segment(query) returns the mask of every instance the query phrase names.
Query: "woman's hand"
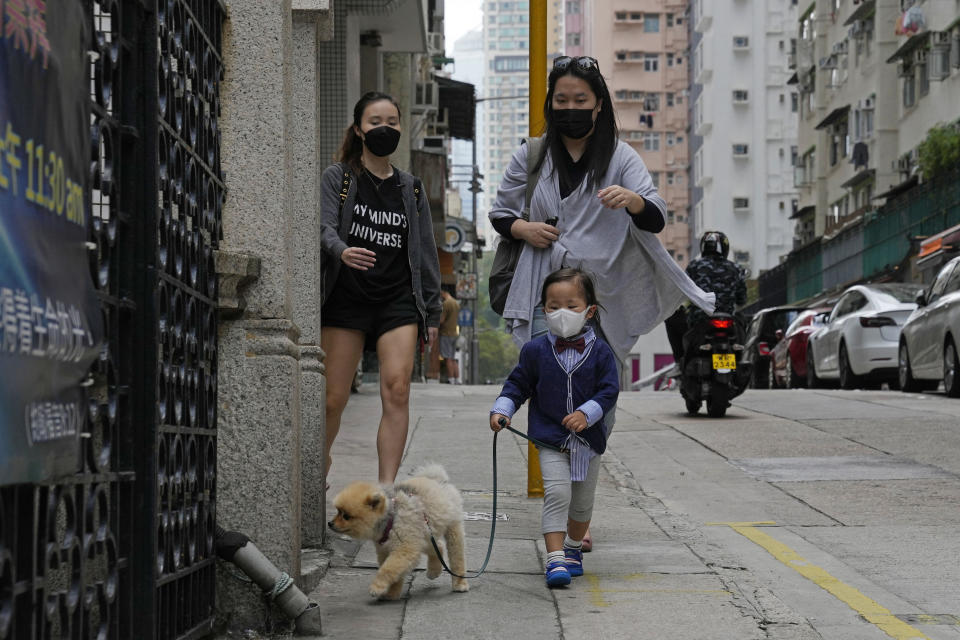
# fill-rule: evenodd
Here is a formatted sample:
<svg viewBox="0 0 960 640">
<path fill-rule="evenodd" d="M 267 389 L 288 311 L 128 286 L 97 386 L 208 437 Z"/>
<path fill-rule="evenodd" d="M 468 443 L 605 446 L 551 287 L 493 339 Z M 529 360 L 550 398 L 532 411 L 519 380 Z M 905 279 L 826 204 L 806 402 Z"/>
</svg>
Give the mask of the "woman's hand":
<svg viewBox="0 0 960 640">
<path fill-rule="evenodd" d="M 432 350 L 435 346 L 437 342 L 438 336 L 438 327 L 428 327 L 427 332 L 427 339 L 428 347 Z"/>
<path fill-rule="evenodd" d="M 519 219 L 510 227 L 511 234 L 515 237 L 523 240 L 534 247 L 542 249 L 549 248 L 559 237 L 559 231 L 555 226 L 541 222 L 532 222 Z"/>
<path fill-rule="evenodd" d="M 565 416 L 561 424 L 570 431 L 575 433 L 579 433 L 588 427 L 587 417 L 581 410 L 577 410 L 572 413 Z"/>
<path fill-rule="evenodd" d="M 612 185 L 603 189 L 598 192 L 598 197 L 606 208 L 617 209 L 626 208 L 630 214 L 638 214 L 643 211 L 645 204 L 642 197 L 630 190 L 618 185 Z"/>
<path fill-rule="evenodd" d="M 510 418 L 501 414 L 495 413 L 490 414 L 490 427 L 494 432 L 498 432 L 505 426 L 509 426 L 510 422 Z"/>
<path fill-rule="evenodd" d="M 376 261 L 375 253 L 367 249 L 356 247 L 349 247 L 341 253 L 341 261 L 346 265 L 356 270 L 365 271 L 373 267 Z"/>
</svg>

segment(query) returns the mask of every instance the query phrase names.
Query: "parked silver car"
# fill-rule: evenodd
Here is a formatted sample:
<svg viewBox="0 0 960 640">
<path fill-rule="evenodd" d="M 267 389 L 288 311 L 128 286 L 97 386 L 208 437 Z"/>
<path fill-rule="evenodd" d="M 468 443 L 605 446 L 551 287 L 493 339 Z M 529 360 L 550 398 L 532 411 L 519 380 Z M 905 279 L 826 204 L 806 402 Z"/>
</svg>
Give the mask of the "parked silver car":
<svg viewBox="0 0 960 640">
<path fill-rule="evenodd" d="M 958 345 L 960 341 L 960 257 L 956 257 L 943 266 L 928 289 L 917 295 L 917 309 L 910 315 L 902 329 L 899 345 L 898 364 L 899 381 L 902 391 L 917 391 L 936 388 L 942 379 L 948 396 L 960 398 L 960 377 L 958 373 Z"/>
</svg>

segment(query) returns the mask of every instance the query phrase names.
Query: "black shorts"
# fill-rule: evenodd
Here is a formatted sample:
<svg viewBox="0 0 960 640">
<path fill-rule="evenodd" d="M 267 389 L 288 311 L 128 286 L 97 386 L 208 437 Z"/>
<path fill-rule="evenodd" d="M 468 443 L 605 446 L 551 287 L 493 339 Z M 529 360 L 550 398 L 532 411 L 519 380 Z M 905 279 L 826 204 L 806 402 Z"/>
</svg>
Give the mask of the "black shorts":
<svg viewBox="0 0 960 640">
<path fill-rule="evenodd" d="M 381 302 L 371 302 L 357 301 L 339 286 L 335 286 L 329 298 L 324 304 L 321 311 L 321 326 L 351 329 L 363 332 L 366 337 L 364 349 L 368 351 L 375 351 L 377 341 L 381 335 L 397 327 L 414 324 L 421 328 L 421 319 L 412 290 L 403 286 L 402 292 L 392 299 Z"/>
</svg>

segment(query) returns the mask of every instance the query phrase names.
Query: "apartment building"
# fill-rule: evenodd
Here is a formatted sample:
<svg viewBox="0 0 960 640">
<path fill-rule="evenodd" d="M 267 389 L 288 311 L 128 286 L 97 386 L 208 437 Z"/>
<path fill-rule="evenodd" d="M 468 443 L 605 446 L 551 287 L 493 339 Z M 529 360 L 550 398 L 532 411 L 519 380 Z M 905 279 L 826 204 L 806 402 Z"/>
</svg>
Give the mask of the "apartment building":
<svg viewBox="0 0 960 640">
<path fill-rule="evenodd" d="M 797 153 L 797 115 L 800 99 L 795 87 L 787 85 L 788 65 L 797 23 L 797 0 L 771 0 L 767 2 L 696 0 L 692 2 L 691 88 L 692 222 L 694 238 L 707 229 L 724 230 L 731 242 L 730 258 L 755 277 L 759 272 L 777 265 L 780 258 L 792 249 L 792 214 L 797 206 L 792 159 Z"/>
<path fill-rule="evenodd" d="M 917 148 L 933 125 L 956 122 L 960 116 L 960 7 L 955 0 L 817 0 L 800 12 L 794 78 L 800 94 L 797 165 L 795 171 L 800 203 L 795 232 L 795 246 L 804 246 L 821 237 L 830 238 L 855 225 L 883 199 L 916 182 Z"/>
<path fill-rule="evenodd" d="M 529 72 L 529 0 L 491 1 L 483 3 L 483 38 L 485 57 L 484 94 L 480 97 L 484 124 L 482 135 L 484 153 L 481 164 L 485 178 L 483 182 L 487 203 L 493 203 L 502 176 L 522 138 L 529 135 L 529 106 L 528 102 Z M 550 0 L 548 7 L 547 52 L 550 59 L 563 54 L 564 32 L 563 24 L 564 12 L 564 0 Z"/>
<path fill-rule="evenodd" d="M 622 139 L 629 143 L 640 153 L 668 207 L 667 227 L 660 235 L 660 239 L 673 257 L 684 267 L 690 259 L 689 208 L 689 149 L 687 141 L 688 116 L 687 101 L 689 87 L 687 49 L 686 0 L 567 0 L 566 5 L 566 43 L 568 54 L 595 56 L 608 84 L 617 114 Z"/>
</svg>

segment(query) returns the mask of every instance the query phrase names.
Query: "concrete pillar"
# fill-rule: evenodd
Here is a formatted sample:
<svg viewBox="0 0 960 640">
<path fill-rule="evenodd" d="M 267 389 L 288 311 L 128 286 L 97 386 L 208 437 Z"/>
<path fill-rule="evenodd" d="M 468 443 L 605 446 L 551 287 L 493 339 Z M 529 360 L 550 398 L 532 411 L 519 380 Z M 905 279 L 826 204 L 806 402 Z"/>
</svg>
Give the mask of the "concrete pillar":
<svg viewBox="0 0 960 640">
<path fill-rule="evenodd" d="M 293 28 L 291 0 L 264 3 L 260 0 L 226 0 L 228 18 L 224 25 L 223 51 L 225 75 L 222 87 L 222 164 L 228 192 L 223 214 L 222 264 L 234 262 L 231 273 L 225 265 L 223 281 L 251 281 L 246 290 L 234 292 L 243 302 L 223 300 L 220 325 L 219 380 L 218 488 L 217 521 L 222 528 L 245 532 L 277 567 L 299 580 L 300 574 L 302 476 L 301 472 L 302 416 L 301 409 L 300 330 L 296 321 L 312 318 L 301 291 L 295 287 L 299 229 L 296 153 L 302 123 L 295 120 Z M 235 578 L 234 567 L 220 567 L 218 586 L 218 620 L 227 629 L 279 630 L 287 624 L 279 612 L 271 613 L 258 589 Z M 250 270 L 239 256 L 248 256 L 260 262 L 257 278 L 244 277 Z M 316 322 L 307 322 L 308 330 L 315 330 Z"/>
</svg>

